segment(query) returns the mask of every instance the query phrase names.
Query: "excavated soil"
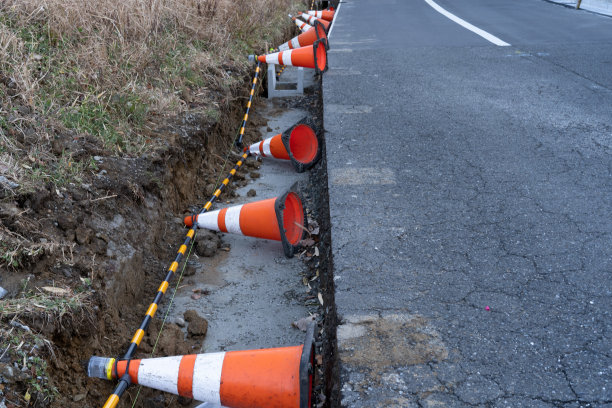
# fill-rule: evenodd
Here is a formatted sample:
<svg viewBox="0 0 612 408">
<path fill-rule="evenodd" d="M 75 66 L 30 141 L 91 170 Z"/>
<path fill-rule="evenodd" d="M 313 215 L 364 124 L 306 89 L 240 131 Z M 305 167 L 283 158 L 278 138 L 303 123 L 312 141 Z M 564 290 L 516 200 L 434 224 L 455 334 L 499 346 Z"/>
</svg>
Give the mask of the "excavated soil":
<svg viewBox="0 0 612 408">
<path fill-rule="evenodd" d="M 58 134 L 52 142 L 54 151 L 71 153 L 75 158 L 92 157 L 98 169 L 85 175 L 82 182 L 57 189 L 51 184 L 25 195 L 0 197 L 0 218 L 3 228 L 46 245 L 39 255 L 22 260 L 23 266 L 3 270 L 0 284 L 9 291 L 8 298 L 18 295 L 26 281 L 28 288 L 55 287 L 75 292 L 84 292 L 85 300 L 79 313 L 67 313 L 58 319 L 35 313 L 21 313 L 14 319 L 49 340 L 52 345 L 43 355 L 49 364 L 49 378 L 39 378 L 49 388 L 56 387 L 58 391 L 52 403 L 18 375 L 12 383 L 0 385 L 7 407 L 35 406 L 72 407 L 102 406 L 113 389 L 114 383 L 88 378 L 84 364 L 92 355 L 118 357 L 125 352 L 186 233 L 182 220 L 194 203 L 204 204 L 212 194 L 217 183 L 225 177 L 238 157 L 238 153 L 231 153 L 223 171 L 225 157 L 240 125 L 246 100 L 240 97 L 218 123 L 200 114 L 187 114 L 168 123 L 160 123 L 153 136 L 164 140 L 164 147 L 137 158 L 114 157 L 94 139 L 70 133 Z M 157 340 L 156 355 L 188 354 L 200 348 L 202 339 L 197 336 L 184 336 L 182 329 L 173 323 L 166 323 L 160 339 L 156 340 L 162 317 L 156 316 L 135 357 L 148 356 Z M 190 403 L 162 393 L 142 389 L 136 407 L 182 406 Z M 255 129 L 266 123 L 258 116 L 256 104 L 251 112 L 245 142 L 261 139 L 261 135 Z M 122 400 L 132 403 L 139 389 L 132 386 Z M 231 183 L 220 198 L 231 194 L 233 187 Z M 0 364 L 9 365 L 7 353 Z"/>
</svg>

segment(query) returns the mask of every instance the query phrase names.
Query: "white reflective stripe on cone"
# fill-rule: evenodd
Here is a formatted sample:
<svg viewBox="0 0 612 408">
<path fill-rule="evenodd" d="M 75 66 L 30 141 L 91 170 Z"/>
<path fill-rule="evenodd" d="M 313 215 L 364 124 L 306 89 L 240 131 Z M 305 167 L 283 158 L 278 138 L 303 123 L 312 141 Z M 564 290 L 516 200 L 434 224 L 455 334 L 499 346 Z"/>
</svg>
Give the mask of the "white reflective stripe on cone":
<svg viewBox="0 0 612 408">
<path fill-rule="evenodd" d="M 292 50 L 288 50 L 288 51 L 283 52 L 283 57 L 284 65 L 293 65 L 291 56 L 293 51 Z"/>
<path fill-rule="evenodd" d="M 282 44 L 278 47 L 279 51 L 284 51 L 290 49 L 289 42 L 287 42 Z"/>
<path fill-rule="evenodd" d="M 242 208 L 242 205 L 237 205 L 239 206 L 229 207 L 225 215 L 225 225 L 228 233 L 242 234 L 240 226 L 240 212 Z"/>
<path fill-rule="evenodd" d="M 221 376 L 225 352 L 211 353 L 197 355 L 194 366 L 192 393 L 195 400 L 221 405 L 220 394 L 220 388 Z"/>
<path fill-rule="evenodd" d="M 301 46 L 297 37 L 294 37 L 291 41 L 291 48 L 300 48 Z"/>
<path fill-rule="evenodd" d="M 266 56 L 266 62 L 269 64 L 279 64 L 279 53 L 274 53 Z"/>
<path fill-rule="evenodd" d="M 197 216 L 197 224 L 198 228 L 204 228 L 216 231 L 220 231 L 218 223 L 218 218 L 219 210 L 210 212 L 202 213 Z"/>
<path fill-rule="evenodd" d="M 141 360 L 138 372 L 138 384 L 147 387 L 175 394 L 178 394 L 178 383 L 180 362 L 184 356 L 167 357 Z"/>
<path fill-rule="evenodd" d="M 263 141 L 263 152 L 262 152 L 264 156 L 273 156 L 270 149 L 270 145 L 271 143 L 272 137 L 268 138 Z"/>
<path fill-rule="evenodd" d="M 303 32 L 308 30 L 308 29 L 312 28 L 312 26 L 298 19 L 296 19 L 296 24 L 297 22 L 298 26 Z"/>
<path fill-rule="evenodd" d="M 262 142 L 258 142 L 253 144 L 249 147 L 249 152 L 252 154 L 256 155 L 260 155 L 261 153 L 259 147 L 261 143 Z"/>
</svg>

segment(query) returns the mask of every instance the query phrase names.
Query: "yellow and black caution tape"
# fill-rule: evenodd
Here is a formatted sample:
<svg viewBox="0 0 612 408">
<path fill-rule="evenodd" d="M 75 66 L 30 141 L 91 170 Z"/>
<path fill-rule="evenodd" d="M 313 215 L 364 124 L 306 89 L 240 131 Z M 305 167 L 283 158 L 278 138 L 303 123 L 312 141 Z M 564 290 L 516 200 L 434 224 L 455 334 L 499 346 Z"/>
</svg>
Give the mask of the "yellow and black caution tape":
<svg viewBox="0 0 612 408">
<path fill-rule="evenodd" d="M 252 103 L 253 98 L 258 81 L 259 74 L 261 69 L 260 66 L 261 63 L 258 60 L 257 64 L 254 77 L 252 81 L 252 86 L 250 92 L 245 114 L 243 120 L 240 130 L 238 139 L 236 143 L 237 147 L 242 147 L 242 141 L 244 136 L 246 125 L 248 119 L 249 113 Z"/>
<path fill-rule="evenodd" d="M 159 287 L 156 295 L 153 301 L 150 305 L 140 326 L 133 336 L 128 349 L 122 360 L 128 360 L 128 366 L 143 338 L 147 329 L 151 322 L 157 310 L 162 299 L 169 287 L 169 283 L 174 276 L 188 248 L 190 254 L 196 234 L 197 224 L 194 222 L 187 233 L 183 244 L 179 247 L 175 259 L 170 265 L 167 271 L 167 275 Z M 224 188 L 228 185 L 230 180 L 242 166 L 249 155 L 248 151 L 245 150 L 229 174 L 218 186 L 210 200 L 203 207 L 201 212 L 205 212 L 209 211 L 213 203 L 221 194 Z M 103 408 L 115 408 L 123 394 L 129 386 L 131 382 L 126 369 L 126 373 L 122 376 L 114 391 L 108 398 Z M 260 71 L 260 63 L 258 62 L 252 84 L 245 114 L 238 134 L 235 140 L 237 145 L 241 145 L 245 130 L 249 112 L 252 102 Z M 222 168 L 225 169 L 229 155 L 229 152 Z M 158 335 L 158 340 L 163 328 L 163 324 Z M 184 270 L 185 263 L 181 272 L 181 277 Z"/>
</svg>

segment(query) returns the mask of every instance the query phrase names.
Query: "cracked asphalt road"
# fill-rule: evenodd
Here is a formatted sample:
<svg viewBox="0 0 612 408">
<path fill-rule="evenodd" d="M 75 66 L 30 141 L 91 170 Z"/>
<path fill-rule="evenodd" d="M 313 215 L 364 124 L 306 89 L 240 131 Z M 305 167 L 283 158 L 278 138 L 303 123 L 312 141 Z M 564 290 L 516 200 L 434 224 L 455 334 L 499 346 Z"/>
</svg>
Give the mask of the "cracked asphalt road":
<svg viewBox="0 0 612 408">
<path fill-rule="evenodd" d="M 535 0 L 495 0 L 437 1 L 442 7 L 509 43 L 510 47 L 497 47 L 436 12 L 423 1 L 381 0 L 348 0 L 343 2 L 330 39 L 329 72 L 324 76 L 323 85 L 336 308 L 341 321 L 337 331 L 340 372 L 340 405 L 350 407 L 612 407 L 612 19 Z"/>
</svg>

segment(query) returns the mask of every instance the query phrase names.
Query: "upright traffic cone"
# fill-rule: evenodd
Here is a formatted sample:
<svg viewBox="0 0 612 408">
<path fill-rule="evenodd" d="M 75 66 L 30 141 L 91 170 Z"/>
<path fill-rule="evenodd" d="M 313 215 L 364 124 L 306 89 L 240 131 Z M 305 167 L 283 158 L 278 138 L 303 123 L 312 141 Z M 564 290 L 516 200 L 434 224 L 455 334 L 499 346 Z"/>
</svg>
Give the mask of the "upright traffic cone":
<svg viewBox="0 0 612 408">
<path fill-rule="evenodd" d="M 301 198 L 291 189 L 279 197 L 268 199 L 208 212 L 204 212 L 197 215 L 185 217 L 184 224 L 192 228 L 194 221 L 198 228 L 202 228 L 229 233 L 234 233 L 259 238 L 281 241 L 286 257 L 292 257 L 299 242 L 303 238 L 306 225 L 306 220 Z"/>
<path fill-rule="evenodd" d="M 324 26 L 319 22 L 315 22 L 312 28 L 301 34 L 295 37 L 289 41 L 285 43 L 280 45 L 278 48 L 279 51 L 285 51 L 290 49 L 294 49 L 314 44 L 314 42 L 322 39 L 327 40 L 324 42 L 328 45 L 326 32 Z"/>
<path fill-rule="evenodd" d="M 320 156 L 320 144 L 314 123 L 311 119 L 305 117 L 282 133 L 253 144 L 248 149 L 251 154 L 266 157 L 272 157 L 285 160 L 290 160 L 297 172 L 302 172 L 311 167 L 317 162 Z"/>
<path fill-rule="evenodd" d="M 241 351 L 232 351 L 145 359 L 123 360 L 94 356 L 90 358 L 87 369 L 89 377 L 113 380 L 128 375 L 132 383 L 213 404 L 230 408 L 311 408 L 313 377 L 315 363 L 313 338 L 314 334 L 314 324 L 308 328 L 304 344 L 299 346 Z"/>
<path fill-rule="evenodd" d="M 308 10 L 305 14 L 308 14 L 331 22 L 333 20 L 335 12 L 331 10 L 324 10 L 320 11 L 312 10 Z M 299 14 L 303 14 L 304 13 L 297 13 Z"/>
<path fill-rule="evenodd" d="M 316 73 L 321 73 L 327 71 L 327 47 L 326 40 L 318 40 L 313 43 L 313 45 L 259 56 L 249 55 L 249 60 L 253 60 L 257 59 L 258 61 L 270 64 L 287 65 L 308 68 L 314 68 Z"/>
<path fill-rule="evenodd" d="M 300 18 L 304 20 L 308 23 L 312 25 L 313 24 L 317 21 L 321 23 L 324 27 L 326 32 L 328 32 L 331 25 L 332 24 L 328 21 L 324 20 L 308 14 L 302 14 L 301 13 Z"/>
</svg>

